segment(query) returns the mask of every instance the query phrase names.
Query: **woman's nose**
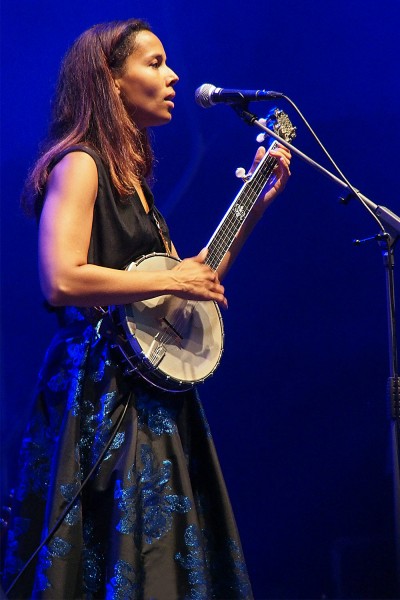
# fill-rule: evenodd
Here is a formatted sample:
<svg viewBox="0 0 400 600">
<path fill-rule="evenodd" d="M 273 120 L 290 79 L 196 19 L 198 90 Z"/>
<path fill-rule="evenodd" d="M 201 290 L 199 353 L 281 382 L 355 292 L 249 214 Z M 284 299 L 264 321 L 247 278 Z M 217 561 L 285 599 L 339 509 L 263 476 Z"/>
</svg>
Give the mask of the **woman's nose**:
<svg viewBox="0 0 400 600">
<path fill-rule="evenodd" d="M 168 85 L 175 85 L 179 80 L 179 78 L 177 74 L 171 69 L 169 69 L 170 73 L 169 74 L 169 78 L 170 80 Z"/>
</svg>

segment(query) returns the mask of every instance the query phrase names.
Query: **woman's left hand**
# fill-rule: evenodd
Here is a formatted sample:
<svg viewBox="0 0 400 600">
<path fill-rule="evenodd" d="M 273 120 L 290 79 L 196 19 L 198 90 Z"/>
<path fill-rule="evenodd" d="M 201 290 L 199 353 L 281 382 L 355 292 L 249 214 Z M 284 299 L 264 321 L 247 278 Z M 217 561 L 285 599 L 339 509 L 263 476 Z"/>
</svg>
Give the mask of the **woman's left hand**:
<svg viewBox="0 0 400 600">
<path fill-rule="evenodd" d="M 263 191 L 259 197 L 253 210 L 262 214 L 267 207 L 275 198 L 279 194 L 283 191 L 290 175 L 290 169 L 291 153 L 286 147 L 279 145 L 276 149 L 270 151 L 270 155 L 274 157 L 277 161 L 277 165 L 275 168 L 271 177 Z M 262 146 L 260 146 L 257 151 L 252 165 L 248 175 L 250 175 L 254 172 L 267 150 Z"/>
</svg>

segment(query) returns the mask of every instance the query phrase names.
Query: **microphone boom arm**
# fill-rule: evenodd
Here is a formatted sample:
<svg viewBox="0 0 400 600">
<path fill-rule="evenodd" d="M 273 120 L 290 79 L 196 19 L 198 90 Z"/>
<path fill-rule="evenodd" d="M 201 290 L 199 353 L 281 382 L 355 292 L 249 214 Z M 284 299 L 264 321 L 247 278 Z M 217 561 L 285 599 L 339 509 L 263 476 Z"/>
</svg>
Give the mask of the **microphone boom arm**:
<svg viewBox="0 0 400 600">
<path fill-rule="evenodd" d="M 397 236 L 400 235 L 400 217 L 395 214 L 385 207 L 378 205 L 350 186 L 331 172 L 282 138 L 272 130 L 267 127 L 259 120 L 257 116 L 251 113 L 247 110 L 247 106 L 245 107 L 240 103 L 232 106 L 236 113 L 247 123 L 258 127 L 268 135 L 277 141 L 321 173 L 348 191 L 348 195 L 343 200 L 344 204 L 353 196 L 358 198 L 369 210 L 376 218 L 381 229 L 384 233 L 388 233 L 394 243 Z M 382 224 L 386 224 L 387 232 Z"/>
</svg>

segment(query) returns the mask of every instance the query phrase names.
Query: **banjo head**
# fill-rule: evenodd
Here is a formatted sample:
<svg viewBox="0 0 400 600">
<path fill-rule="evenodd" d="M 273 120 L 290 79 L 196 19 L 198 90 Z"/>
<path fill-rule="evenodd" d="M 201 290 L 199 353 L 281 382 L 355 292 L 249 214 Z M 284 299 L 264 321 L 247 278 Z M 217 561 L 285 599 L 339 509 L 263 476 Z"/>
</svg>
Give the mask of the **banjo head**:
<svg viewBox="0 0 400 600">
<path fill-rule="evenodd" d="M 186 300 L 172 295 L 164 295 L 150 299 L 133 303 L 119 307 L 121 323 L 127 340 L 134 353 L 136 359 L 134 368 L 147 380 L 161 388 L 176 391 L 184 391 L 208 378 L 216 369 L 222 356 L 224 336 L 222 317 L 218 305 L 214 302 Z M 155 253 L 144 257 L 128 266 L 128 270 L 160 271 L 175 267 L 179 259 L 162 254 Z"/>
</svg>

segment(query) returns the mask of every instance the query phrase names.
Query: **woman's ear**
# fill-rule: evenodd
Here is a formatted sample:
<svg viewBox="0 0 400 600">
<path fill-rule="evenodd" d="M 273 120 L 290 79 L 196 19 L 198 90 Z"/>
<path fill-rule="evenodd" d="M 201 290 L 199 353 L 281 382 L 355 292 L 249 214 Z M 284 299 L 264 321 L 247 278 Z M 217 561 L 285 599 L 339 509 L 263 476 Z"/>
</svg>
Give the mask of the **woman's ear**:
<svg viewBox="0 0 400 600">
<path fill-rule="evenodd" d="M 114 83 L 115 89 L 118 95 L 120 95 L 120 90 L 121 92 L 120 85 L 119 79 L 113 79 Z"/>
</svg>

